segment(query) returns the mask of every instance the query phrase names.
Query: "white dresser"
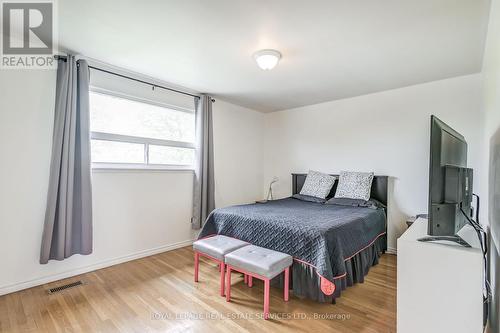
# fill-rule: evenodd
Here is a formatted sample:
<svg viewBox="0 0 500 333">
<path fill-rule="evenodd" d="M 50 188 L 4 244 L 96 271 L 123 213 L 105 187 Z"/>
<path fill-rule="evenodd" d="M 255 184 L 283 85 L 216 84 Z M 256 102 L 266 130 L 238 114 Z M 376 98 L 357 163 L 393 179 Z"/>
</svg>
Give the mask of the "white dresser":
<svg viewBox="0 0 500 333">
<path fill-rule="evenodd" d="M 483 271 L 483 260 L 477 235 L 472 227 L 467 225 L 460 231 L 459 235 L 473 247 L 467 248 L 447 242 L 439 243 L 427 243 L 416 240 L 427 235 L 427 219 L 418 218 L 411 226 L 398 240 L 397 265 L 397 333 L 404 333 L 441 333 L 445 332 L 462 333 L 482 333 L 483 308 L 482 301 Z"/>
</svg>

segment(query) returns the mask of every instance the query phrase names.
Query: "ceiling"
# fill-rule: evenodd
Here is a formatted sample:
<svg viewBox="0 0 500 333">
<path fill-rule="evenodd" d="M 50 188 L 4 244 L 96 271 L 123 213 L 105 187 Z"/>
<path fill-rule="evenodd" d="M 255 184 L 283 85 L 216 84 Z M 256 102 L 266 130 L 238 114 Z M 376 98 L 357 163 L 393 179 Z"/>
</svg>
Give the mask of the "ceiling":
<svg viewBox="0 0 500 333">
<path fill-rule="evenodd" d="M 361 95 L 446 78 L 479 72 L 481 68 L 489 8 L 489 0 L 311 0 L 184 0 L 172 1 L 150 0 L 146 1 L 122 0 L 59 0 L 59 42 L 63 50 L 67 50 L 197 91 L 210 93 L 230 102 L 264 112 L 268 112 Z M 275 48 L 284 55 L 280 63 L 273 71 L 261 71 L 252 58 L 254 51 L 264 48 Z"/>
</svg>

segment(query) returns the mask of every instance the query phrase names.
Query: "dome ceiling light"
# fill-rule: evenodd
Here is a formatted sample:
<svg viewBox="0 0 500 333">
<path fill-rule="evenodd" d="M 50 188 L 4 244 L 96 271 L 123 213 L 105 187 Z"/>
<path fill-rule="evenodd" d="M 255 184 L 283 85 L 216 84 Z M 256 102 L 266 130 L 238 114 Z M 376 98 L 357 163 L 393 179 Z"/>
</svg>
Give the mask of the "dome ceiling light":
<svg viewBox="0 0 500 333">
<path fill-rule="evenodd" d="M 259 67 L 263 70 L 270 70 L 274 68 L 278 63 L 281 58 L 281 54 L 279 51 L 271 49 L 264 49 L 258 51 L 254 53 L 253 57 Z"/>
</svg>

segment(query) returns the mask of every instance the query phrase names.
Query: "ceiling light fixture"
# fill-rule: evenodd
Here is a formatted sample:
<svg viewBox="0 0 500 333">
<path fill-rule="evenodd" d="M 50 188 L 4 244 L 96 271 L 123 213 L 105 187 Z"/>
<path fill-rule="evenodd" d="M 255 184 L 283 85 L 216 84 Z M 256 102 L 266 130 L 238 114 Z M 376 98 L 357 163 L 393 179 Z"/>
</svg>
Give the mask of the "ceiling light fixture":
<svg viewBox="0 0 500 333">
<path fill-rule="evenodd" d="M 260 68 L 264 70 L 270 70 L 274 68 L 278 63 L 281 58 L 281 54 L 279 51 L 270 49 L 263 49 L 265 50 L 260 50 L 254 53 L 253 57 Z"/>
</svg>

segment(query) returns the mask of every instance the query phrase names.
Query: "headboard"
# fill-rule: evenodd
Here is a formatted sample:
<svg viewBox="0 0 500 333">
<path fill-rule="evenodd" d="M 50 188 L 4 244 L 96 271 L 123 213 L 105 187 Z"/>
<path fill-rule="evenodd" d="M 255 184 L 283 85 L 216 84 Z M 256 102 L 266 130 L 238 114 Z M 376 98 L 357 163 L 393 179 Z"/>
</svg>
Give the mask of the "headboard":
<svg viewBox="0 0 500 333">
<path fill-rule="evenodd" d="M 371 197 L 379 201 L 387 207 L 388 197 L 388 176 L 374 176 L 371 189 Z M 303 173 L 292 173 L 292 194 L 298 194 L 302 188 L 306 178 L 307 174 Z M 338 180 L 336 180 L 332 189 L 327 197 L 333 197 L 337 188 Z M 331 175 L 334 176 L 338 179 L 338 175 Z"/>
</svg>

